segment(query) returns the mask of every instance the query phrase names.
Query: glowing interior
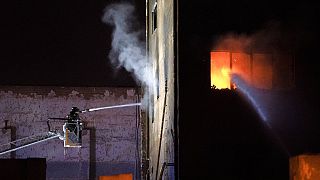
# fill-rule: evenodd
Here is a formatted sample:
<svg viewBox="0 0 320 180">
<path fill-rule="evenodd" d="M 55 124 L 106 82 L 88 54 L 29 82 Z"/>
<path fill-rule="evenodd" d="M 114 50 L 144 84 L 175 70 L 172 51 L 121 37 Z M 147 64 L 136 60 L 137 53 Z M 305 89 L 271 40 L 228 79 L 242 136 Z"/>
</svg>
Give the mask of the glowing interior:
<svg viewBox="0 0 320 180">
<path fill-rule="evenodd" d="M 216 88 L 219 89 L 226 89 L 226 88 L 230 89 L 230 53 L 228 52 L 211 52 L 211 86 Z"/>
<path fill-rule="evenodd" d="M 235 52 L 231 53 L 227 51 L 211 51 L 211 86 L 217 89 L 230 89 L 230 85 L 232 84 L 232 89 L 236 88 L 237 85 L 231 82 L 231 73 L 235 74 L 243 80 L 247 85 L 252 86 L 256 88 L 263 89 L 271 89 L 273 86 L 272 54 L 262 54 L 257 53 L 251 54 L 239 52 Z"/>
</svg>

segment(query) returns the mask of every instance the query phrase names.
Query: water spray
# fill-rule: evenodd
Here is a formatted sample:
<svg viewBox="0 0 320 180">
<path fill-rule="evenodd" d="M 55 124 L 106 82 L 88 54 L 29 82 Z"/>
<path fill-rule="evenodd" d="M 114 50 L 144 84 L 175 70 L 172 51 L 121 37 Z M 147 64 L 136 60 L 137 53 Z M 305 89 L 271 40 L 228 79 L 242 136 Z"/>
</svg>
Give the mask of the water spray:
<svg viewBox="0 0 320 180">
<path fill-rule="evenodd" d="M 272 131 L 272 128 L 270 124 L 267 120 L 268 120 L 266 115 L 265 114 L 262 110 L 258 103 L 253 95 L 254 92 L 250 88 L 247 84 L 248 83 L 244 82 L 240 76 L 235 74 L 231 74 L 231 78 L 233 83 L 235 83 L 237 88 L 240 92 L 242 94 L 246 97 L 255 109 L 260 117 L 270 129 L 271 130 L 270 133 L 272 133 L 274 138 L 276 139 L 284 151 L 289 157 L 290 155 L 290 153 L 280 138 L 276 135 L 274 131 Z"/>
<path fill-rule="evenodd" d="M 136 106 L 141 106 L 141 103 L 128 103 L 130 104 L 115 105 L 111 106 L 107 106 L 82 110 L 81 110 L 77 107 L 72 107 L 72 108 L 69 114 L 64 118 L 49 118 L 48 123 L 48 127 L 50 132 L 50 125 L 49 120 L 64 120 L 65 122 L 63 126 L 63 137 L 60 138 L 65 141 L 64 142 L 64 147 L 81 147 L 82 145 L 82 132 L 84 124 L 80 118 L 79 114 L 82 113 L 91 112 L 101 110 L 119 108 L 129 107 Z"/>
<path fill-rule="evenodd" d="M 137 106 L 141 106 L 141 103 L 132 103 L 130 104 L 116 105 L 112 106 L 108 106 L 95 108 L 87 109 L 80 111 L 82 113 L 96 111 L 106 109 L 121 108 L 126 107 Z"/>
<path fill-rule="evenodd" d="M 254 98 L 250 89 L 242 79 L 238 75 L 232 74 L 231 76 L 232 82 L 236 84 L 237 89 L 239 89 L 242 94 L 246 96 L 246 97 L 254 107 L 262 120 L 267 121 L 267 118 L 265 114 L 262 110 L 258 103 L 257 102 Z"/>
</svg>

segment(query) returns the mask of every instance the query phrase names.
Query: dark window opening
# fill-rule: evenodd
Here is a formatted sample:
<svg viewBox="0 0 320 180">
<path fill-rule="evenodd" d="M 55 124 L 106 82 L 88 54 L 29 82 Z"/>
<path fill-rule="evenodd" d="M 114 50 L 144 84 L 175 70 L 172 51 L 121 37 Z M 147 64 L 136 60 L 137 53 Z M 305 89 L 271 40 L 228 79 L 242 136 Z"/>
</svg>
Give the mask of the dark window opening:
<svg viewBox="0 0 320 180">
<path fill-rule="evenodd" d="M 157 28 L 157 2 L 156 2 L 153 8 L 152 13 L 152 31 L 153 29 L 152 33 L 153 31 L 154 33 Z"/>
</svg>

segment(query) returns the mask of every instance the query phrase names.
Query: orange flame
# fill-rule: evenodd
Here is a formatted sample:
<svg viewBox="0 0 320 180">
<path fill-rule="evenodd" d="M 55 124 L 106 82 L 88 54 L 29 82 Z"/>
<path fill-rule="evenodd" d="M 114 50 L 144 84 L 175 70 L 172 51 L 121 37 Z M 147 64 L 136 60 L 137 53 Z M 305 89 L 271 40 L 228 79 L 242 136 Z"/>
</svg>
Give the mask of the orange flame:
<svg viewBox="0 0 320 180">
<path fill-rule="evenodd" d="M 230 56 L 229 52 L 211 52 L 211 86 L 216 88 L 219 89 L 226 89 L 226 88 L 230 89 L 230 75 L 231 71 L 230 70 Z"/>
<path fill-rule="evenodd" d="M 231 73 L 236 74 L 242 78 L 248 85 L 253 86 L 260 89 L 271 89 L 273 85 L 273 72 L 272 55 L 270 54 L 254 53 L 250 55 L 246 53 L 236 52 L 232 53 L 227 51 L 211 51 L 211 87 L 219 89 L 235 89 L 236 85 L 231 82 Z"/>
</svg>

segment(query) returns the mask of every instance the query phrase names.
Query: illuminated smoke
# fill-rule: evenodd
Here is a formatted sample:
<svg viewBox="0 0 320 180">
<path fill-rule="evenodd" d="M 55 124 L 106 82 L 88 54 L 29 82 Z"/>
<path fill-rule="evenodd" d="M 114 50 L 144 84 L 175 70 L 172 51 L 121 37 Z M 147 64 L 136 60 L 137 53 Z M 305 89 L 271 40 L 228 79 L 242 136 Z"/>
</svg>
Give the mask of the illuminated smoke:
<svg viewBox="0 0 320 180">
<path fill-rule="evenodd" d="M 290 51 L 298 45 L 295 42 L 296 35 L 292 31 L 292 29 L 288 29 L 288 27 L 284 27 L 281 23 L 274 21 L 270 21 L 264 25 L 261 29 L 254 32 L 250 34 L 240 33 L 232 33 L 234 32 L 227 33 L 214 40 L 213 49 L 216 50 L 228 50 L 236 52 L 260 52 L 277 53 L 281 53 L 285 52 Z"/>
<path fill-rule="evenodd" d="M 134 15 L 134 6 L 128 3 L 123 3 L 119 4 L 112 4 L 106 7 L 104 14 L 102 18 L 102 21 L 109 25 L 113 26 L 112 43 L 112 48 L 109 54 L 109 58 L 114 66 L 118 68 L 123 66 L 128 72 L 132 72 L 136 81 L 146 88 L 152 89 L 156 83 L 155 78 L 152 72 L 152 67 L 146 56 L 145 45 L 145 41 L 142 41 L 141 38 L 144 35 L 142 30 L 135 30 L 138 23 Z M 145 96 L 143 101 L 147 101 Z"/>
<path fill-rule="evenodd" d="M 239 51 L 243 52 L 250 51 L 250 48 L 252 45 L 253 40 L 251 36 L 243 35 L 237 35 L 233 33 L 230 33 L 220 37 L 216 42 L 214 46 L 214 50 L 224 50 L 235 51 Z"/>
</svg>

